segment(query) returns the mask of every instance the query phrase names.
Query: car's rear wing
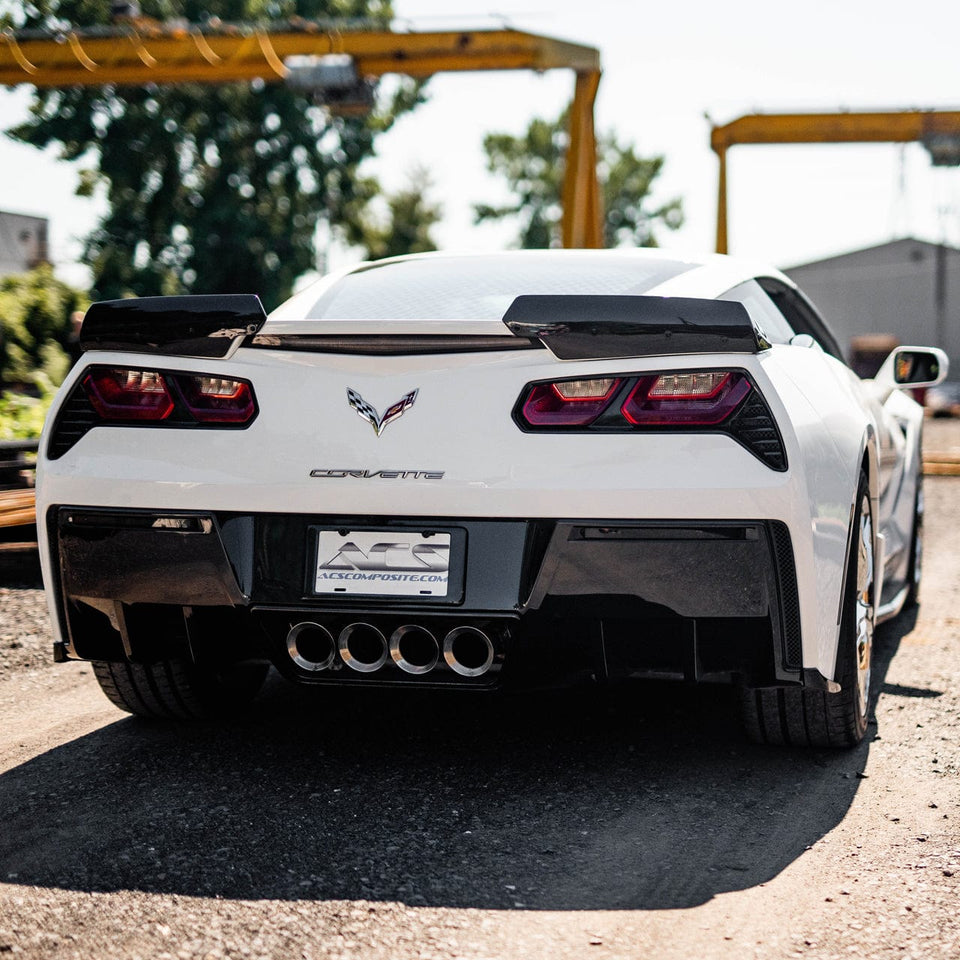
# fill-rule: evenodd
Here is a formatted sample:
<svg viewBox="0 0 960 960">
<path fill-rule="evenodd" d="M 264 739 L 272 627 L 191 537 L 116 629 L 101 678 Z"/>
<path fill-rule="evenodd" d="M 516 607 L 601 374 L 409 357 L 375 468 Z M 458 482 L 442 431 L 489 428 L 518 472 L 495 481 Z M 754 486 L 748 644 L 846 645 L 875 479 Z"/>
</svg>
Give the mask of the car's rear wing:
<svg viewBox="0 0 960 960">
<path fill-rule="evenodd" d="M 744 306 L 739 302 L 669 297 L 594 295 L 524 295 L 516 298 L 503 317 L 503 322 L 516 336 L 539 340 L 560 360 L 599 359 L 703 353 L 756 353 L 765 345 L 761 342 Z"/>
<path fill-rule="evenodd" d="M 80 331 L 79 342 L 82 350 L 112 350 L 210 358 L 225 358 L 247 337 L 257 333 L 266 321 L 266 314 L 258 296 L 249 294 L 134 298 L 96 302 L 87 311 Z"/>
</svg>

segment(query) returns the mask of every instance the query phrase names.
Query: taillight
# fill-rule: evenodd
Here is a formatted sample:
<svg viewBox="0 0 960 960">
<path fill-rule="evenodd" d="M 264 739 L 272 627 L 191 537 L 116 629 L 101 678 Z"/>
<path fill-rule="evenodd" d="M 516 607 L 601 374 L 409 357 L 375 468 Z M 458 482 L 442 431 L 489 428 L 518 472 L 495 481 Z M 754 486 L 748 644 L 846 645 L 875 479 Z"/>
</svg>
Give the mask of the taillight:
<svg viewBox="0 0 960 960">
<path fill-rule="evenodd" d="M 136 421 L 162 421 L 170 415 L 174 408 L 174 401 L 164 377 L 159 372 L 116 368 L 96 368 L 85 377 L 83 383 L 91 404 L 100 417 L 107 420 Z"/>
<path fill-rule="evenodd" d="M 81 382 L 94 412 L 105 422 L 160 422 L 172 426 L 188 426 L 198 424 L 245 425 L 256 416 L 256 403 L 251 385 L 246 381 L 210 375 L 111 367 L 92 367 Z"/>
<path fill-rule="evenodd" d="M 200 422 L 243 423 L 250 419 L 255 411 L 255 404 L 250 386 L 247 382 L 211 376 L 201 375 L 199 376 L 177 376 L 176 381 L 181 390 L 189 412 Z"/>
<path fill-rule="evenodd" d="M 522 416 L 531 426 L 582 426 L 591 424 L 606 408 L 622 382 L 620 378 L 595 378 L 571 381 L 564 381 L 537 385 L 530 390 L 522 409 Z"/>
<path fill-rule="evenodd" d="M 629 430 L 635 427 L 681 427 L 714 426 L 724 423 L 742 404 L 752 389 L 750 379 L 742 372 L 722 370 L 718 371 L 681 371 L 628 376 L 587 378 L 534 384 L 527 388 L 514 414 L 522 426 L 533 428 L 585 428 L 608 431 Z M 622 398 L 616 406 L 615 399 Z"/>
<path fill-rule="evenodd" d="M 640 377 L 622 405 L 620 412 L 629 423 L 639 426 L 712 426 L 722 423 L 736 410 L 751 390 L 751 384 L 743 374 L 725 371 L 683 372 Z"/>
<path fill-rule="evenodd" d="M 253 386 L 247 381 L 204 373 L 94 365 L 87 369 L 59 410 L 46 449 L 47 458 L 54 460 L 64 455 L 94 428 L 101 426 L 134 426 L 159 429 L 244 430 L 254 421 L 259 413 Z"/>
<path fill-rule="evenodd" d="M 726 434 L 774 471 L 782 472 L 788 469 L 786 450 L 776 421 L 765 399 L 746 372 L 734 370 L 680 370 L 557 381 L 526 385 L 513 410 L 514 421 L 525 431 L 569 432 L 599 435 L 650 432 L 710 431 Z"/>
</svg>

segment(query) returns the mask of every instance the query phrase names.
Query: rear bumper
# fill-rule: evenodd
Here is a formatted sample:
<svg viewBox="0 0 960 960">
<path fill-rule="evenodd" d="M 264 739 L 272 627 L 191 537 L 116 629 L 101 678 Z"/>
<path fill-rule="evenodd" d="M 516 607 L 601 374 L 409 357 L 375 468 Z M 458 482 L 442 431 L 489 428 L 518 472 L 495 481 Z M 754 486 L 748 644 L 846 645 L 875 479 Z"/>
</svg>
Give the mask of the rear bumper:
<svg viewBox="0 0 960 960">
<path fill-rule="evenodd" d="M 410 678 L 388 661 L 382 669 L 360 677 L 336 663 L 331 670 L 299 671 L 286 654 L 286 637 L 293 624 L 319 623 L 335 637 L 352 622 L 370 623 L 387 638 L 403 625 L 416 624 L 441 637 L 461 626 L 476 626 L 491 635 L 503 676 L 539 682 L 572 674 L 606 678 L 655 675 L 700 680 L 740 680 L 753 685 L 790 685 L 804 682 L 799 607 L 793 548 L 787 524 L 770 520 L 624 521 L 551 519 L 517 520 L 357 517 L 292 514 L 104 509 L 60 506 L 47 511 L 48 557 L 57 573 L 58 659 L 151 660 L 175 655 L 270 658 L 293 679 L 309 682 L 462 682 L 441 663 L 427 675 Z M 454 531 L 455 554 L 448 598 L 318 595 L 314 590 L 314 532 L 319 528 L 397 532 L 421 530 L 425 525 Z"/>
</svg>

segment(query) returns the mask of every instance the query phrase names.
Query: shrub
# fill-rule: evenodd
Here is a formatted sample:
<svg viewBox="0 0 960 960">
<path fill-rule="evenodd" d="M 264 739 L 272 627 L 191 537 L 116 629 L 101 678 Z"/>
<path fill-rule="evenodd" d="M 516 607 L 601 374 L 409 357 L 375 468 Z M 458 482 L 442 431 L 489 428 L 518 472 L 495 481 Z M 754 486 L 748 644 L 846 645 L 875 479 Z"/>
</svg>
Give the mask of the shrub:
<svg viewBox="0 0 960 960">
<path fill-rule="evenodd" d="M 17 385 L 32 393 L 40 390 L 35 383 L 35 374 L 42 373 L 52 385 L 61 383 L 70 366 L 68 349 L 71 332 L 71 316 L 75 311 L 85 309 L 88 303 L 84 295 L 54 277 L 52 267 L 44 264 L 25 274 L 11 275 L 0 280 L 0 386 Z"/>
</svg>

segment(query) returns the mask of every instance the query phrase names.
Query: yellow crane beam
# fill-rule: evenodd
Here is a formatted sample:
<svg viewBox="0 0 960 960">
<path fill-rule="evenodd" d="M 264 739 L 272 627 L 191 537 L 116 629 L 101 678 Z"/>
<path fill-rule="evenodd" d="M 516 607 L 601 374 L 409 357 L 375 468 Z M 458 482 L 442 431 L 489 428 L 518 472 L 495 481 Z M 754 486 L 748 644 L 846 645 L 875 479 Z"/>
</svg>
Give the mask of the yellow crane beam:
<svg viewBox="0 0 960 960">
<path fill-rule="evenodd" d="M 717 252 L 728 253 L 726 152 L 730 147 L 740 144 L 840 143 L 862 142 L 924 142 L 932 149 L 939 138 L 947 138 L 960 144 L 960 111 L 913 110 L 894 112 L 858 112 L 745 115 L 725 125 L 712 127 L 710 142 L 719 159 L 717 237 Z"/>
<path fill-rule="evenodd" d="M 562 230 L 565 247 L 602 247 L 600 196 L 596 176 L 596 149 L 593 108 L 600 77 L 600 56 L 595 48 L 516 30 L 408 32 L 342 28 L 318 22 L 297 21 L 260 27 L 227 25 L 210 28 L 188 25 L 143 23 L 117 28 L 94 28 L 47 35 L 28 31 L 0 33 L 0 85 L 28 83 L 41 88 L 102 85 L 135 85 L 197 82 L 218 83 L 253 80 L 278 81 L 286 75 L 285 58 L 296 55 L 346 54 L 353 58 L 358 75 L 376 77 L 392 72 L 422 78 L 445 71 L 530 70 L 572 69 L 577 76 L 570 116 L 570 133 L 563 193 L 564 208 Z"/>
</svg>

